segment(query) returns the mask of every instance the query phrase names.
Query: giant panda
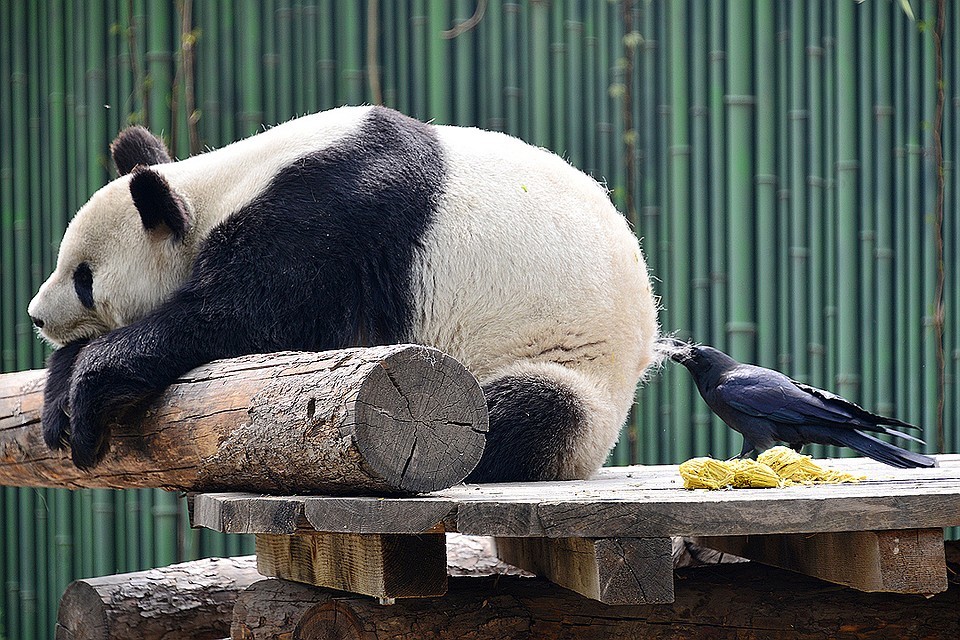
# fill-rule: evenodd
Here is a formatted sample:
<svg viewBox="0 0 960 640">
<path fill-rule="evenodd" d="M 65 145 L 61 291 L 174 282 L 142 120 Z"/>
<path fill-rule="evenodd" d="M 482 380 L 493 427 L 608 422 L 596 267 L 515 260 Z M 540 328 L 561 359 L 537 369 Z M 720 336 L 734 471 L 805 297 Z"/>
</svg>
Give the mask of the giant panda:
<svg viewBox="0 0 960 640">
<path fill-rule="evenodd" d="M 471 128 L 429 125 L 381 106 L 342 107 L 295 119 L 219 149 L 174 162 L 160 140 L 141 127 L 124 130 L 111 146 L 119 177 L 96 192 L 72 219 L 63 237 L 55 270 L 30 303 L 28 312 L 42 337 L 59 348 L 50 357 L 42 423 L 45 442 L 54 449 L 69 445 L 74 465 L 85 470 L 97 464 L 109 448 L 109 424 L 130 407 L 159 392 L 188 370 L 215 359 L 282 350 L 318 350 L 407 342 L 433 346 L 459 359 L 481 381 L 491 419 L 484 457 L 468 479 L 479 482 L 585 478 L 603 463 L 627 416 L 639 380 L 656 359 L 657 305 L 637 238 L 600 184 L 556 155 L 508 135 Z"/>
</svg>

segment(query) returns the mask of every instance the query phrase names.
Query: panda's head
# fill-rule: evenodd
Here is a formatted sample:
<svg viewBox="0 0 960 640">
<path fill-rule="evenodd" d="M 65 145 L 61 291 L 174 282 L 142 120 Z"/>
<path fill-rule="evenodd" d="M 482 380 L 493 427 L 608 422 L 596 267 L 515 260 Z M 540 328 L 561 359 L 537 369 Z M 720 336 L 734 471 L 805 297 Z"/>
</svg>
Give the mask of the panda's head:
<svg viewBox="0 0 960 640">
<path fill-rule="evenodd" d="M 29 304 L 28 313 L 42 336 L 52 344 L 59 346 L 84 338 L 91 338 L 135 321 L 153 310 L 184 281 L 192 263 L 190 252 L 184 250 L 184 241 L 190 227 L 191 214 L 188 202 L 172 188 L 157 166 L 171 161 L 163 142 L 142 127 L 133 127 L 122 132 L 110 147 L 120 177 L 98 190 L 77 213 L 69 225 L 62 240 L 55 270 Z"/>
</svg>

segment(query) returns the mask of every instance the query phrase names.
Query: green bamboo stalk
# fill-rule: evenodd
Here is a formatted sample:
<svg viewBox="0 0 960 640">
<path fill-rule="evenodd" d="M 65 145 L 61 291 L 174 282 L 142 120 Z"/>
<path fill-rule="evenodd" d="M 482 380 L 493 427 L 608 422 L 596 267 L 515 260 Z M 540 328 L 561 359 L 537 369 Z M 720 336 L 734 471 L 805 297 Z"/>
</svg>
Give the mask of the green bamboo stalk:
<svg viewBox="0 0 960 640">
<path fill-rule="evenodd" d="M 790 26 L 790 5 L 777 4 L 775 8 L 778 23 L 777 68 L 778 75 L 776 108 L 777 136 L 776 143 L 777 155 L 778 194 L 777 198 L 778 208 L 777 219 L 778 233 L 777 285 L 780 292 L 778 296 L 777 353 L 778 369 L 788 373 L 792 366 L 792 346 L 793 338 L 790 325 L 793 315 L 792 303 L 789 296 L 792 267 L 791 244 L 791 151 L 790 147 L 791 117 L 791 88 L 790 77 L 792 36 Z"/>
<path fill-rule="evenodd" d="M 128 567 L 126 554 L 129 532 L 126 525 L 127 493 L 133 493 L 123 490 L 111 491 L 112 497 L 113 523 L 114 527 L 112 532 L 113 540 L 114 573 L 124 573 L 133 570 Z"/>
<path fill-rule="evenodd" d="M 938 177 L 938 167 L 934 152 L 935 143 L 933 125 L 935 117 L 937 93 L 936 62 L 933 37 L 937 13 L 936 0 L 927 0 L 921 7 L 929 25 L 918 37 L 918 52 L 922 70 L 920 92 L 922 111 L 921 115 L 922 127 L 920 166 L 921 191 L 916 215 L 920 222 L 918 243 L 921 256 L 923 284 L 920 289 L 921 306 L 917 308 L 922 319 L 922 359 L 920 365 L 922 373 L 922 395 L 917 398 L 922 404 L 922 421 L 927 452 L 938 451 L 939 395 L 938 351 L 937 330 L 933 316 L 937 313 L 935 291 L 938 274 L 938 245 L 940 241 L 935 220 Z"/>
<path fill-rule="evenodd" d="M 895 328 L 896 366 L 894 379 L 896 383 L 896 414 L 904 419 L 912 419 L 909 404 L 909 386 L 906 378 L 911 372 L 907 356 L 909 345 L 906 335 L 909 330 L 908 323 L 909 310 L 906 273 L 908 266 L 907 243 L 907 213 L 909 205 L 907 185 L 907 135 L 908 110 L 906 66 L 907 62 L 906 39 L 907 25 L 895 16 L 893 20 L 894 28 L 894 85 L 897 89 L 894 101 L 896 154 L 894 183 L 896 187 L 894 216 L 895 224 L 893 236 L 895 240 L 894 250 L 895 262 L 896 318 Z"/>
<path fill-rule="evenodd" d="M 451 124 L 453 116 L 449 97 L 452 80 L 450 73 L 450 61 L 451 55 L 450 42 L 442 37 L 441 33 L 449 28 L 450 20 L 449 4 L 444 2 L 429 2 L 427 18 L 427 53 L 428 111 L 430 118 L 441 124 Z"/>
<path fill-rule="evenodd" d="M 549 7 L 550 19 L 550 54 L 551 58 L 550 81 L 551 121 L 549 147 L 561 155 L 567 155 L 566 129 L 564 117 L 566 109 L 564 102 L 567 94 L 567 63 L 568 57 L 565 40 L 566 32 L 564 25 L 566 16 L 566 5 L 562 3 L 557 3 Z"/>
<path fill-rule="evenodd" d="M 530 48 L 528 52 L 529 66 L 526 67 L 528 80 L 527 84 L 529 105 L 530 133 L 528 141 L 539 146 L 550 146 L 550 67 L 549 14 L 550 8 L 547 3 L 533 2 L 527 6 L 529 20 Z M 601 9 L 605 3 L 595 3 Z M 598 74 L 601 78 L 605 78 L 606 74 Z"/>
<path fill-rule="evenodd" d="M 565 28 L 565 49 L 567 54 L 566 83 L 566 93 L 561 102 L 565 105 L 564 119 L 566 131 L 565 150 L 574 166 L 581 166 L 583 162 L 583 130 L 582 97 L 579 87 L 582 81 L 583 65 L 583 40 L 584 26 L 581 15 L 582 5 L 575 0 L 567 0 Z"/>
<path fill-rule="evenodd" d="M 455 124 L 469 126 L 477 123 L 476 109 L 471 95 L 475 93 L 474 82 L 477 75 L 477 65 L 476 44 L 477 32 L 475 28 L 454 38 L 447 46 L 451 48 L 456 71 L 452 78 L 455 99 L 453 111 Z M 458 17 L 453 24 L 458 24 L 472 16 L 474 2 L 467 0 L 460 0 L 456 6 L 456 13 Z"/>
<path fill-rule="evenodd" d="M 140 547 L 142 523 L 148 519 L 141 507 L 143 497 L 147 490 L 127 490 L 126 495 L 126 506 L 124 517 L 128 534 L 125 552 L 127 571 L 136 571 L 144 568 L 144 562 Z"/>
<path fill-rule="evenodd" d="M 40 114 L 44 112 L 45 107 L 41 104 L 41 86 L 45 80 L 40 73 L 40 23 L 40 6 L 32 3 L 28 8 L 28 32 L 27 69 L 28 77 L 27 108 L 31 117 L 26 121 L 29 149 L 34 150 L 41 149 Z M 30 270 L 28 274 L 28 285 L 30 298 L 47 276 L 43 271 L 42 254 L 44 248 L 43 217 L 28 214 Z M 34 152 L 24 157 L 22 162 L 29 167 L 29 181 L 24 186 L 28 191 L 28 212 L 43 212 L 42 190 L 43 186 L 40 154 Z M 31 326 L 29 340 L 29 361 L 31 367 L 42 367 L 46 353 L 43 344 L 35 338 Z M 21 306 L 19 316 L 27 316 L 24 312 L 25 307 Z"/>
<path fill-rule="evenodd" d="M 308 58 L 304 49 L 304 39 L 303 34 L 304 20 L 302 2 L 294 1 L 290 11 L 292 19 L 291 42 L 293 55 L 286 63 L 292 68 L 294 76 L 297 80 L 291 86 L 292 95 L 293 115 L 300 115 L 307 112 L 305 95 L 306 79 L 308 75 Z M 357 6 L 356 22 L 350 25 L 361 33 L 360 12 L 361 7 Z M 244 63 L 244 71 L 255 76 L 259 76 L 259 65 L 255 66 L 252 72 L 247 70 Z M 362 53 L 365 42 L 365 38 L 359 38 L 358 44 Z M 361 85 L 361 97 L 364 89 Z M 363 68 L 362 61 L 358 68 Z M 361 83 L 364 78 L 361 74 Z M 356 1 L 354 5 L 360 5 Z M 359 60 L 363 60 L 362 54 Z"/>
<path fill-rule="evenodd" d="M 838 287 L 838 268 L 837 157 L 836 139 L 837 123 L 836 109 L 829 106 L 837 104 L 836 43 L 836 21 L 834 11 L 825 11 L 823 22 L 824 28 L 824 67 L 827 71 L 825 77 L 824 98 L 825 102 L 824 133 L 825 152 L 821 171 L 824 178 L 824 211 L 823 226 L 826 255 L 824 263 L 826 298 L 824 309 L 824 371 L 823 385 L 830 386 L 836 384 L 838 373 Z M 851 450 L 827 446 L 824 450 L 824 456 L 831 457 L 854 454 Z"/>
<path fill-rule="evenodd" d="M 220 144 L 228 144 L 240 137 L 237 133 L 238 124 L 235 117 L 237 103 L 234 78 L 236 73 L 236 64 L 234 40 L 236 36 L 235 23 L 236 18 L 232 3 L 218 1 L 217 25 L 219 25 L 218 50 L 219 58 L 215 69 L 211 69 L 211 73 L 220 73 L 217 83 L 218 91 L 218 97 L 221 103 L 219 137 Z M 279 93 L 285 101 L 288 97 L 289 93 L 285 90 Z M 281 71 L 289 67 L 281 64 Z M 290 88 L 288 83 L 285 88 Z"/>
<path fill-rule="evenodd" d="M 656 161 L 658 155 L 658 129 L 656 115 L 656 60 L 658 48 L 655 27 L 655 12 L 661 5 L 645 4 L 640 18 L 641 32 L 646 35 L 640 51 L 640 77 L 643 87 L 641 94 L 643 165 L 641 169 L 642 180 L 640 193 L 645 256 L 652 274 L 658 275 L 659 213 L 659 191 L 662 187 L 662 181 L 657 173 L 660 164 Z M 650 465 L 660 461 L 658 447 L 660 439 L 660 400 L 664 384 L 663 378 L 658 378 L 643 389 L 642 403 L 644 419 L 644 426 L 642 442 L 642 462 Z M 579 143 L 586 147 L 586 141 L 578 138 Z"/>
<path fill-rule="evenodd" d="M 609 93 L 612 82 L 611 63 L 608 53 L 607 44 L 610 38 L 605 13 L 606 3 L 592 3 L 596 39 L 594 47 L 596 51 L 595 71 L 593 75 L 597 110 L 595 123 L 596 129 L 596 145 L 592 168 L 593 174 L 606 180 L 611 179 L 610 155 L 614 145 L 613 137 L 612 112 Z"/>
<path fill-rule="evenodd" d="M 504 44 L 503 21 L 504 14 L 501 0 L 489 0 L 482 24 L 483 41 L 485 49 L 484 59 L 485 71 L 482 77 L 482 85 L 478 85 L 484 113 L 481 126 L 494 130 L 503 131 L 505 126 L 504 111 L 503 74 L 504 70 Z"/>
<path fill-rule="evenodd" d="M 3 491 L 5 499 L 4 506 L 6 577 L 5 583 L 6 603 L 3 622 L 7 637 L 14 638 L 23 638 L 23 632 L 21 626 L 21 618 L 20 553 L 18 529 L 18 506 L 20 490 L 12 487 L 4 487 Z M 3 24 L 12 24 L 8 20 Z"/>
<path fill-rule="evenodd" d="M 610 168 L 606 174 L 612 182 L 610 197 L 619 210 L 626 211 L 626 170 L 624 151 L 625 135 L 623 114 L 626 102 L 626 84 L 624 76 L 623 43 L 624 34 L 620 7 L 608 2 L 602 5 L 604 9 L 604 23 L 608 25 L 606 38 L 602 41 L 606 46 L 610 77 L 607 98 L 609 104 L 612 129 L 610 149 L 606 162 Z"/>
<path fill-rule="evenodd" d="M 924 217 L 929 214 L 923 207 L 921 177 L 922 131 L 924 112 L 921 108 L 923 90 L 921 86 L 922 66 L 920 34 L 916 24 L 912 23 L 906 27 L 907 56 L 906 67 L 908 71 L 906 83 L 911 99 L 906 100 L 906 171 L 906 240 L 907 272 L 906 289 L 908 310 L 906 335 L 908 372 L 904 380 L 907 387 L 908 417 L 916 424 L 923 422 L 923 344 L 924 286 L 923 233 Z M 924 428 L 923 439 L 930 443 L 936 442 L 935 424 L 920 424 Z"/>
<path fill-rule="evenodd" d="M 219 72 L 220 36 L 217 18 L 217 0 L 206 0 L 198 4 L 198 27 L 203 32 L 198 45 L 197 55 L 198 65 L 197 100 L 201 113 L 199 124 L 201 139 L 206 145 L 219 146 L 223 143 L 220 133 L 221 107 L 219 92 Z"/>
<path fill-rule="evenodd" d="M 398 108 L 397 73 L 397 56 L 399 48 L 397 29 L 397 3 L 387 2 L 380 4 L 380 40 L 381 46 L 379 62 L 382 76 L 381 80 L 384 104 L 394 108 Z M 489 56 L 485 50 L 481 55 L 485 59 Z"/>
<path fill-rule="evenodd" d="M 859 320 L 861 311 L 859 282 L 860 278 L 860 209 L 858 198 L 860 167 L 858 156 L 856 44 L 857 39 L 854 21 L 854 4 L 846 2 L 835 3 L 837 26 L 836 50 L 837 108 L 836 144 L 837 154 L 837 188 L 837 238 L 835 248 L 837 259 L 837 338 L 836 346 L 837 358 L 836 388 L 839 394 L 856 402 L 860 400 L 861 333 Z"/>
<path fill-rule="evenodd" d="M 791 264 L 790 283 L 792 319 L 791 325 L 791 367 L 792 373 L 798 380 L 808 380 L 810 375 L 809 350 L 810 323 L 808 314 L 810 259 L 811 250 L 808 235 L 808 220 L 809 203 L 807 191 L 807 152 L 812 111 L 818 110 L 807 104 L 807 58 L 804 45 L 807 41 L 805 16 L 798 4 L 791 4 L 791 37 L 790 55 L 791 61 L 791 105 L 789 115 L 791 122 L 791 180 L 790 187 L 791 205 Z M 820 76 L 814 76 L 808 81 L 812 84 Z"/>
<path fill-rule="evenodd" d="M 691 50 L 690 59 L 692 70 L 692 130 L 691 161 L 692 165 L 691 202 L 691 214 L 692 220 L 690 261 L 692 270 L 691 290 L 692 304 L 692 339 L 706 339 L 710 334 L 710 245 L 709 238 L 710 214 L 709 191 L 710 187 L 708 98 L 709 66 L 709 52 L 707 7 L 705 3 L 693 2 L 692 7 Z M 712 454 L 710 442 L 711 413 L 705 404 L 694 397 L 692 389 L 683 397 L 692 405 L 693 448 L 687 455 L 703 456 Z"/>
<path fill-rule="evenodd" d="M 153 517 L 154 501 L 156 490 L 149 489 L 141 491 L 140 498 L 140 515 L 139 519 L 141 536 L 140 535 L 138 554 L 140 562 L 139 570 L 161 565 L 155 561 L 154 552 L 156 545 L 156 535 L 155 518 Z"/>
<path fill-rule="evenodd" d="M 810 143 L 806 169 L 808 192 L 807 216 L 804 223 L 808 226 L 808 239 L 811 252 L 808 276 L 810 282 L 819 284 L 809 287 L 805 310 L 808 315 L 808 335 L 807 354 L 809 365 L 806 381 L 818 386 L 826 386 L 824 378 L 825 360 L 824 315 L 829 303 L 829 292 L 825 292 L 826 272 L 826 251 L 824 223 L 824 206 L 826 183 L 823 167 L 825 161 L 824 126 L 826 70 L 824 66 L 824 40 L 822 30 L 822 6 L 818 1 L 808 4 L 807 24 L 808 106 L 810 115 L 809 134 Z M 821 445 L 813 445 L 810 453 L 822 458 L 827 450 Z"/>
<path fill-rule="evenodd" d="M 893 163 L 895 154 L 893 133 L 894 117 L 892 82 L 893 48 L 890 31 L 890 12 L 886 6 L 873 8 L 873 31 L 876 44 L 874 51 L 874 73 L 877 86 L 875 111 L 877 124 L 877 187 L 874 204 L 877 217 L 877 323 L 876 339 L 877 363 L 877 386 L 876 409 L 880 414 L 893 415 L 895 404 L 894 390 L 895 362 L 893 357 L 898 340 L 894 340 L 895 310 L 893 207 L 896 179 Z"/>
<path fill-rule="evenodd" d="M 262 86 L 260 93 L 261 107 L 261 122 L 265 124 L 274 124 L 282 121 L 279 110 L 279 67 L 281 63 L 277 43 L 277 0 L 267 0 L 260 3 L 260 14 L 262 22 L 260 29 L 262 40 L 261 70 L 259 81 Z M 319 78 L 318 55 L 316 50 L 317 18 L 316 5 L 311 5 L 309 18 L 305 13 L 303 27 L 313 38 L 313 48 L 307 48 L 303 55 L 307 62 L 307 67 L 303 81 L 310 84 L 313 102 L 316 104 Z M 314 103 L 313 110 L 317 108 Z"/>
<path fill-rule="evenodd" d="M 877 248 L 877 223 L 875 210 L 876 174 L 876 124 L 878 119 L 874 112 L 874 78 L 875 58 L 872 8 L 859 4 L 855 9 L 857 16 L 858 84 L 859 157 L 861 162 L 859 200 L 861 220 L 861 244 L 859 260 L 859 310 L 857 321 L 861 353 L 861 382 L 860 397 L 866 406 L 875 407 L 877 382 L 875 346 L 878 310 L 877 303 L 877 276 L 875 255 Z"/>
<path fill-rule="evenodd" d="M 730 351 L 735 358 L 751 362 L 756 359 L 756 318 L 755 311 L 756 291 L 755 278 L 756 268 L 752 260 L 753 252 L 746 248 L 755 246 L 753 151 L 753 138 L 755 98 L 752 85 L 753 51 L 752 34 L 744 33 L 744 25 L 751 24 L 752 8 L 748 0 L 728 0 L 727 41 L 728 50 L 727 65 L 728 91 L 726 97 L 728 129 L 730 137 L 727 149 L 728 169 L 728 236 L 737 240 L 728 247 L 731 286 L 729 295 L 730 313 L 727 329 Z"/>
<path fill-rule="evenodd" d="M 596 152 L 598 145 L 596 122 L 598 122 L 597 108 L 596 83 L 591 81 L 597 72 L 597 38 L 595 20 L 592 9 L 592 5 L 588 3 L 583 7 L 584 43 L 584 52 L 583 56 L 584 70 L 581 87 L 583 96 L 584 146 L 584 155 L 580 168 L 597 177 Z"/>
<path fill-rule="evenodd" d="M 317 43 L 318 105 L 318 109 L 323 110 L 331 108 L 336 105 L 336 81 L 334 45 L 334 10 L 333 0 L 320 0 L 317 4 L 317 19 L 316 23 L 317 37 Z M 285 65 L 285 59 L 279 54 L 277 64 L 282 72 Z M 282 79 L 277 81 L 282 84 Z"/>
<path fill-rule="evenodd" d="M 67 490 L 55 490 L 53 499 L 54 509 L 55 532 L 53 539 L 55 549 L 53 559 L 54 577 L 52 586 L 54 594 L 62 594 L 73 577 L 71 569 L 71 559 L 74 555 L 73 544 L 73 531 L 71 521 L 71 508 L 72 496 Z"/>
<path fill-rule="evenodd" d="M 240 0 L 235 6 L 237 17 L 237 26 L 243 35 L 243 46 L 239 47 L 239 76 L 241 80 L 239 84 L 240 111 L 237 117 L 239 126 L 238 137 L 245 137 L 255 134 L 260 130 L 263 119 L 263 111 L 261 99 L 261 64 L 262 56 L 260 4 L 257 0 Z M 298 86 L 302 85 L 302 80 L 294 84 Z M 288 118 L 290 113 L 284 113 L 283 117 Z M 289 33 L 289 24 L 285 32 Z"/>
<path fill-rule="evenodd" d="M 427 56 L 427 6 L 425 0 L 413 0 L 410 17 L 411 43 L 410 66 L 411 70 L 408 77 L 411 88 L 411 97 L 410 104 L 413 116 L 423 120 L 428 118 L 427 89 L 428 82 L 423 71 L 423 66 Z"/>
<path fill-rule="evenodd" d="M 756 106 L 756 153 L 755 164 L 756 206 L 757 282 L 756 305 L 758 361 L 767 366 L 777 366 L 777 322 L 778 318 L 777 253 L 771 249 L 777 246 L 777 210 L 776 119 L 775 111 L 777 63 L 776 48 L 776 27 L 773 0 L 761 0 L 754 6 L 754 25 L 756 36 L 755 74 Z"/>
<path fill-rule="evenodd" d="M 711 280 L 711 332 L 708 339 L 697 337 L 699 341 L 707 342 L 721 349 L 727 348 L 726 320 L 728 311 L 727 293 L 729 284 L 728 280 L 726 220 L 728 215 L 726 168 L 727 123 L 724 105 L 724 96 L 726 92 L 726 35 L 724 29 L 726 14 L 724 2 L 711 2 L 709 18 L 710 76 L 709 82 L 710 162 L 711 171 L 710 184 L 711 227 L 710 232 Z M 711 452 L 715 455 L 726 457 L 735 453 L 739 445 L 735 436 L 717 417 L 713 421 Z"/>
<path fill-rule="evenodd" d="M 15 264 L 15 313 L 7 321 L 16 323 L 16 355 L 15 362 L 18 370 L 32 367 L 33 334 L 29 319 L 23 312 L 32 295 L 30 250 L 31 246 L 30 229 L 29 173 L 28 88 L 28 62 L 26 58 L 27 42 L 27 7 L 20 3 L 14 3 L 12 25 L 13 29 L 12 50 L 12 117 L 14 122 L 12 147 L 13 152 L 13 228 Z"/>
<path fill-rule="evenodd" d="M 669 32 L 668 37 L 670 91 L 668 104 L 670 113 L 669 180 L 671 191 L 666 218 L 672 223 L 669 232 L 670 244 L 674 249 L 671 253 L 671 299 L 666 303 L 670 310 L 671 326 L 681 339 L 689 339 L 691 332 L 691 307 L 690 292 L 693 281 L 688 253 L 677 248 L 690 246 L 692 238 L 689 214 L 691 208 L 690 195 L 691 170 L 690 147 L 690 104 L 688 71 L 689 65 L 688 46 L 690 20 L 687 3 L 671 3 L 668 7 Z M 675 377 L 671 403 L 673 409 L 671 429 L 674 437 L 674 450 L 672 458 L 678 462 L 689 455 L 692 448 L 692 387 L 688 376 Z"/>
<path fill-rule="evenodd" d="M 0 119 L 0 285 L 4 293 L 0 298 L 0 311 L 5 322 L 0 322 L 0 366 L 6 371 L 13 371 L 16 366 L 16 335 L 14 323 L 5 320 L 15 318 L 15 280 L 14 241 L 13 231 L 14 225 L 13 189 L 12 108 L 12 55 L 9 44 L 13 38 L 5 38 L 0 43 L 0 108 L 5 116 Z M 0 24 L 8 25 L 12 24 L 10 3 L 5 3 L 0 6 Z"/>
<path fill-rule="evenodd" d="M 658 137 L 657 147 L 658 177 L 663 183 L 658 193 L 661 215 L 658 219 L 657 272 L 659 278 L 666 284 L 674 281 L 672 270 L 672 222 L 668 213 L 671 209 L 671 192 L 669 188 L 670 164 L 670 111 L 668 107 L 670 99 L 670 75 L 669 58 L 670 54 L 669 21 L 666 6 L 660 6 L 655 17 L 655 27 L 660 44 L 657 50 L 655 97 Z M 675 397 L 673 391 L 679 383 L 680 372 L 671 366 L 662 380 L 663 390 L 659 397 L 659 405 L 657 449 L 657 461 L 661 463 L 679 462 L 676 457 L 680 453 L 675 445 L 675 437 L 672 429 Z M 669 326 L 673 326 L 672 309 L 666 308 L 661 318 Z M 588 148 L 597 148 L 600 142 L 597 138 Z M 669 290 L 667 284 L 663 291 Z"/>
<path fill-rule="evenodd" d="M 514 2 L 503 2 L 502 6 L 503 16 L 504 41 L 503 45 L 504 53 L 504 84 L 503 88 L 505 121 L 504 131 L 512 135 L 520 135 L 520 106 L 519 55 L 517 37 L 519 26 L 519 5 Z"/>
<path fill-rule="evenodd" d="M 292 117 L 294 110 L 292 91 L 294 80 L 293 66 L 290 61 L 294 57 L 292 36 L 293 24 L 292 8 L 285 2 L 280 4 L 274 13 L 276 18 L 275 35 L 277 39 L 278 57 L 277 113 L 279 122 Z M 343 88 L 337 75 L 332 78 L 334 83 L 331 87 L 331 93 L 336 99 L 343 100 Z M 248 72 L 255 75 L 255 68 Z M 243 73 L 248 73 L 247 69 L 243 68 Z"/>
<path fill-rule="evenodd" d="M 411 32 L 412 24 L 410 11 L 411 5 L 407 2 L 402 3 L 390 3 L 395 11 L 394 25 L 393 30 L 396 35 L 396 79 L 397 95 L 395 103 L 398 109 L 409 114 L 414 114 L 413 101 L 410 74 L 410 59 L 412 48 Z M 492 19 L 488 13 L 487 20 Z"/>
</svg>

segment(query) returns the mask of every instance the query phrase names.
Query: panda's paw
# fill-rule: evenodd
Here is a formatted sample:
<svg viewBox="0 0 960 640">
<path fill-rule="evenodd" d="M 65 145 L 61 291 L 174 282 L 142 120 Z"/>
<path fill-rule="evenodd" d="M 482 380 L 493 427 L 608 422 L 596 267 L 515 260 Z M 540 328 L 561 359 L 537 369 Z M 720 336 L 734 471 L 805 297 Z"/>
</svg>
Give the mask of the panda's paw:
<svg viewBox="0 0 960 640">
<path fill-rule="evenodd" d="M 70 444 L 70 418 L 66 408 L 67 397 L 46 398 L 41 418 L 43 439 L 50 450 L 58 450 L 64 448 Z"/>
<path fill-rule="evenodd" d="M 76 424 L 71 435 L 71 457 L 74 464 L 80 470 L 89 470 L 99 464 L 109 450 L 109 440 L 105 429 L 99 429 L 92 433 L 83 433 L 87 430 L 81 429 L 78 433 L 78 426 Z"/>
</svg>

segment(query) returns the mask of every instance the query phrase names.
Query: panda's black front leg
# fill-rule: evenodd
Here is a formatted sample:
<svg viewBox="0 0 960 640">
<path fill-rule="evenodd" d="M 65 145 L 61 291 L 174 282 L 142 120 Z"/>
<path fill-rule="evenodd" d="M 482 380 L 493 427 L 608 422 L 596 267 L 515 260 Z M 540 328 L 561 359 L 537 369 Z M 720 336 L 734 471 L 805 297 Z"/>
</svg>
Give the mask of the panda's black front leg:
<svg viewBox="0 0 960 640">
<path fill-rule="evenodd" d="M 50 354 L 47 360 L 47 374 L 44 392 L 44 404 L 42 414 L 42 432 L 45 443 L 50 448 L 55 450 L 60 449 L 70 444 L 70 419 L 69 400 L 73 370 L 79 354 L 89 341 L 85 339 L 64 346 Z"/>
<path fill-rule="evenodd" d="M 202 324 L 176 313 L 161 309 L 140 321 L 104 335 L 91 342 L 81 353 L 74 368 L 69 400 L 70 408 L 70 443 L 73 462 L 78 468 L 89 469 L 101 461 L 109 449 L 110 425 L 130 408 L 156 396 L 183 374 L 198 365 L 221 356 L 216 347 L 217 341 Z"/>
</svg>

